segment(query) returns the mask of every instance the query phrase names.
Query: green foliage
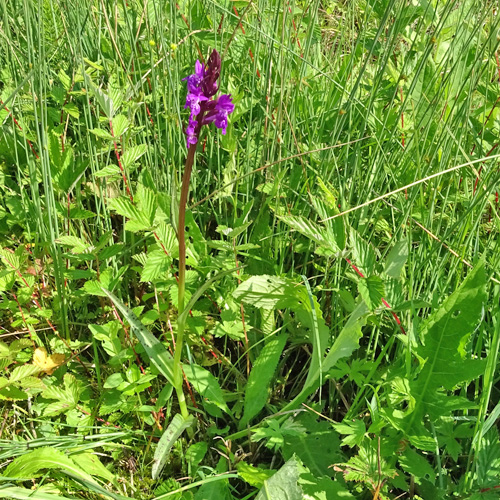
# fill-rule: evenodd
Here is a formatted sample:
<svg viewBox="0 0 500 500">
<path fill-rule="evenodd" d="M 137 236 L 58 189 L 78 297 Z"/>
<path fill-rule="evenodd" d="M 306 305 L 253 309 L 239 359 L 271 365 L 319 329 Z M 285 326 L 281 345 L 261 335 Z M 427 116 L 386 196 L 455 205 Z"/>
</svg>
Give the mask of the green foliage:
<svg viewBox="0 0 500 500">
<path fill-rule="evenodd" d="M 290 2 L 185 2 L 139 1 L 91 3 L 10 0 L 0 6 L 0 377 L 2 498 L 109 498 L 118 499 L 297 498 L 327 500 L 333 498 L 497 498 L 499 469 L 497 382 L 500 345 L 498 221 L 498 54 L 500 21 L 492 2 L 462 1 Z M 189 190 L 185 227 L 187 248 L 185 308 L 179 309 L 178 195 L 186 156 L 186 78 L 215 46 L 223 56 L 220 87 L 232 95 L 235 108 L 225 134 L 207 126 L 200 137 Z M 173 380 L 178 324 L 185 325 L 185 341 L 176 366 L 184 370 Z M 51 368 L 33 358 L 42 347 L 60 359 Z M 189 427 L 175 394 L 182 394 L 198 425 Z"/>
</svg>

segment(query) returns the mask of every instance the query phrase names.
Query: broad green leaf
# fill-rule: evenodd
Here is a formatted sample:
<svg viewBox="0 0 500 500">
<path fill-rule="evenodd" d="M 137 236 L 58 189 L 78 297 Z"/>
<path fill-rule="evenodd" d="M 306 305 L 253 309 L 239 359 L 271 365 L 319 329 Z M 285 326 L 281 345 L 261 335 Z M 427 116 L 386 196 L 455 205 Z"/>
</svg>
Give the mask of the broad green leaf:
<svg viewBox="0 0 500 500">
<path fill-rule="evenodd" d="M 303 500 L 355 500 L 355 498 L 339 481 L 332 481 L 329 477 L 321 476 L 307 472 L 301 474 L 298 482 L 303 492 Z"/>
<path fill-rule="evenodd" d="M 262 409 L 267 401 L 269 388 L 281 355 L 287 340 L 287 335 L 283 334 L 269 340 L 260 353 L 253 365 L 246 385 L 244 413 L 240 421 L 240 428 L 244 428 L 250 420 L 256 416 Z"/>
<path fill-rule="evenodd" d="M 304 469 L 298 460 L 293 456 L 272 476 L 266 481 L 258 494 L 254 500 L 303 500 L 303 494 L 302 490 L 298 484 L 299 478 Z"/>
<path fill-rule="evenodd" d="M 345 420 L 341 423 L 337 424 L 333 424 L 334 429 L 341 434 L 345 436 L 342 440 L 342 446 L 348 446 L 351 448 L 355 446 L 359 446 L 365 436 L 366 432 L 366 427 L 364 421 L 359 419 L 351 421 Z"/>
<path fill-rule="evenodd" d="M 342 461 L 343 457 L 340 440 L 337 432 L 333 429 L 331 424 L 323 420 L 317 420 L 317 416 L 311 412 L 303 412 L 294 417 L 294 421 L 300 424 L 303 428 L 302 432 L 295 434 L 286 434 L 284 437 L 284 443 L 282 452 L 285 460 L 289 459 L 295 453 L 305 466 L 317 477 L 326 476 L 332 477 L 335 473 L 331 465 Z"/>
<path fill-rule="evenodd" d="M 65 246 L 72 246 L 72 253 L 83 253 L 89 248 L 89 244 L 84 241 L 80 238 L 75 236 L 67 235 L 65 236 L 60 236 L 55 242 Z"/>
<path fill-rule="evenodd" d="M 146 263 L 141 274 L 141 281 L 146 282 L 153 281 L 155 280 L 168 270 L 172 262 L 172 260 L 163 250 L 159 249 L 148 253 Z"/>
<path fill-rule="evenodd" d="M 253 276 L 239 285 L 237 289 L 232 293 L 235 299 L 258 308 L 269 309 L 277 309 L 301 305 L 299 301 L 308 302 L 307 294 L 304 293 L 304 287 L 295 283 L 290 280 L 274 276 L 264 275 L 259 276 Z"/>
<path fill-rule="evenodd" d="M 385 273 L 389 276 L 393 278 L 397 279 L 401 277 L 401 272 L 403 268 L 408 257 L 408 241 L 403 240 L 396 243 L 389 253 L 386 259 L 385 268 Z"/>
<path fill-rule="evenodd" d="M 88 130 L 99 138 L 106 140 L 111 141 L 113 140 L 113 136 L 107 131 L 102 129 L 95 128 L 93 129 Z"/>
<path fill-rule="evenodd" d="M 376 259 L 376 255 L 374 247 L 360 236 L 351 226 L 350 237 L 352 248 L 354 264 L 363 273 L 365 277 L 373 274 L 375 269 Z"/>
<path fill-rule="evenodd" d="M 119 214 L 129 219 L 127 229 L 137 231 L 149 229 L 150 225 L 148 218 L 134 205 L 131 202 L 128 198 L 124 197 L 112 198 L 109 204 L 111 209 L 115 210 Z M 133 223 L 133 227 L 129 223 Z"/>
<path fill-rule="evenodd" d="M 40 373 L 41 369 L 37 366 L 33 364 L 27 364 L 20 366 L 16 367 L 12 372 L 9 378 L 9 383 L 19 382 L 23 379 L 39 373 Z"/>
<path fill-rule="evenodd" d="M 422 479 L 428 479 L 433 482 L 435 478 L 436 474 L 433 468 L 430 464 L 427 458 L 421 455 L 408 446 L 403 453 L 399 454 L 398 461 L 402 469 L 416 478 L 418 483 Z"/>
<path fill-rule="evenodd" d="M 212 403 L 225 412 L 229 414 L 231 413 L 224 399 L 223 393 L 217 378 L 210 372 L 201 366 L 194 364 L 183 364 L 183 370 L 189 382 L 202 397 Z"/>
<path fill-rule="evenodd" d="M 330 236 L 325 228 L 302 216 L 282 215 L 277 215 L 278 219 L 284 222 L 292 228 L 316 243 L 321 246 L 328 248 L 332 254 L 336 253 L 340 250 L 336 242 Z"/>
<path fill-rule="evenodd" d="M 402 423 L 409 437 L 416 428 L 423 430 L 421 424 L 424 414 L 428 413 L 431 419 L 453 409 L 455 405 L 446 408 L 448 400 L 452 404 L 454 398 L 439 392 L 442 387 L 450 391 L 458 384 L 477 378 L 484 373 L 485 361 L 480 359 L 473 359 L 466 349 L 470 337 L 481 318 L 483 306 L 486 299 L 484 262 L 480 262 L 470 273 L 461 285 L 432 315 L 421 330 L 421 337 L 424 343 L 415 351 L 418 357 L 423 360 L 423 366 L 417 378 L 410 382 L 411 393 L 415 403 Z"/>
<path fill-rule="evenodd" d="M 275 471 L 268 469 L 259 468 L 247 463 L 243 461 L 237 462 L 237 468 L 238 474 L 242 480 L 246 482 L 252 486 L 257 488 L 261 488 L 266 480 L 270 478 L 275 472 Z"/>
<path fill-rule="evenodd" d="M 79 117 L 79 110 L 76 104 L 72 103 L 67 103 L 67 104 L 63 106 L 63 109 L 71 116 L 76 119 L 80 118 Z"/>
<path fill-rule="evenodd" d="M 381 306 L 382 302 L 381 302 L 384 295 L 384 284 L 380 277 L 374 275 L 367 278 L 359 278 L 358 285 L 358 291 L 370 310 L 372 311 Z"/>
<path fill-rule="evenodd" d="M 323 319 L 320 306 L 316 298 L 312 293 L 308 280 L 306 276 L 302 276 L 307 294 L 308 304 L 309 308 L 303 304 L 304 308 L 307 312 L 306 318 L 302 315 L 300 309 L 296 311 L 297 315 L 310 330 L 310 338 L 313 348 L 312 354 L 307 377 L 304 385 L 308 385 L 315 382 L 317 377 L 319 387 L 322 387 L 323 375 L 324 371 L 322 367 L 324 352 L 330 339 L 330 335 L 329 330 Z M 319 372 L 319 378 L 317 375 Z"/>
<path fill-rule="evenodd" d="M 71 457 L 78 465 L 80 467 L 92 476 L 103 478 L 107 481 L 117 484 L 116 476 L 108 470 L 101 462 L 96 454 L 88 452 L 71 455 Z"/>
<path fill-rule="evenodd" d="M 16 478 L 27 478 L 31 479 L 43 475 L 43 471 L 50 469 L 57 469 L 69 472 L 88 481 L 93 481 L 92 477 L 82 469 L 70 458 L 65 453 L 55 448 L 43 447 L 18 457 L 4 469 L 3 474 L 5 477 Z"/>
<path fill-rule="evenodd" d="M 0 498 L 6 498 L 20 500 L 74 500 L 74 497 L 69 497 L 58 495 L 51 494 L 42 492 L 42 491 L 13 486 L 9 484 L 0 485 Z"/>
<path fill-rule="evenodd" d="M 141 212 L 145 218 L 148 222 L 151 227 L 154 221 L 157 208 L 156 194 L 152 190 L 147 188 L 141 185 L 138 186 L 136 198 L 138 203 L 138 207 Z"/>
<path fill-rule="evenodd" d="M 121 174 L 121 171 L 118 165 L 112 164 L 110 164 L 97 171 L 93 174 L 97 177 L 103 177 Z"/>
<path fill-rule="evenodd" d="M 112 120 L 112 128 L 113 126 L 112 134 L 115 139 L 119 139 L 126 131 L 129 128 L 130 124 L 128 120 L 125 116 L 120 114 L 113 117 Z"/>
<path fill-rule="evenodd" d="M 163 434 L 156 448 L 152 469 L 152 478 L 157 480 L 170 454 L 170 451 L 176 440 L 180 437 L 184 430 L 192 425 L 194 421 L 192 414 L 186 419 L 180 414 L 176 414 Z"/>
<path fill-rule="evenodd" d="M 135 314 L 120 301 L 114 294 L 103 288 L 103 292 L 108 296 L 132 327 L 132 329 L 145 350 L 152 363 L 156 366 L 161 374 L 173 385 L 173 358 L 166 348 L 161 342 L 157 340 L 155 336 L 145 328 Z"/>
<path fill-rule="evenodd" d="M 95 97 L 99 105 L 102 109 L 108 118 L 108 120 L 112 118 L 115 112 L 114 108 L 113 101 L 106 93 L 95 85 L 92 81 L 89 75 L 88 76 L 85 72 L 84 76 L 86 84 L 92 90 Z"/>
<path fill-rule="evenodd" d="M 126 169 L 130 168 L 139 158 L 147 152 L 148 146 L 144 144 L 139 145 L 128 148 L 124 153 L 121 158 L 122 164 Z"/>
</svg>

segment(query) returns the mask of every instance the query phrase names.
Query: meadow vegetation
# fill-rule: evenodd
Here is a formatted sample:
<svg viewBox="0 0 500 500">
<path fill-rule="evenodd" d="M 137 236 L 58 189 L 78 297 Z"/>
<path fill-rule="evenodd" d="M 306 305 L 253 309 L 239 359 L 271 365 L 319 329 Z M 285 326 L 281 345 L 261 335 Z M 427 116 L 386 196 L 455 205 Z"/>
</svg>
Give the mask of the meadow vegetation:
<svg viewBox="0 0 500 500">
<path fill-rule="evenodd" d="M 500 497 L 500 393 L 498 361 L 500 342 L 499 158 L 500 20 L 495 2 L 484 0 L 0 0 L 0 498 L 31 499 L 321 500 L 342 499 L 495 499 Z M 211 123 L 201 129 L 184 207 L 181 192 L 187 155 L 186 77 L 195 73 L 196 60 L 206 63 L 214 48 L 222 58 L 218 93 L 230 94 L 234 105 L 225 134 Z"/>
</svg>

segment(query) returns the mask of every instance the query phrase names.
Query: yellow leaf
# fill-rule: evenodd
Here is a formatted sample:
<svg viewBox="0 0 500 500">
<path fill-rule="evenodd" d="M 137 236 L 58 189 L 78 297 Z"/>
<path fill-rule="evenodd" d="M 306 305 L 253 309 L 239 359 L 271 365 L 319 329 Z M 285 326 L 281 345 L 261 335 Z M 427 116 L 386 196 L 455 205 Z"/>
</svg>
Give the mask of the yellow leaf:
<svg viewBox="0 0 500 500">
<path fill-rule="evenodd" d="M 66 359 L 64 354 L 56 353 L 47 356 L 47 352 L 45 348 L 39 347 L 35 349 L 33 356 L 33 364 L 40 368 L 45 374 L 51 375 L 54 371 L 56 369 L 64 363 Z"/>
</svg>

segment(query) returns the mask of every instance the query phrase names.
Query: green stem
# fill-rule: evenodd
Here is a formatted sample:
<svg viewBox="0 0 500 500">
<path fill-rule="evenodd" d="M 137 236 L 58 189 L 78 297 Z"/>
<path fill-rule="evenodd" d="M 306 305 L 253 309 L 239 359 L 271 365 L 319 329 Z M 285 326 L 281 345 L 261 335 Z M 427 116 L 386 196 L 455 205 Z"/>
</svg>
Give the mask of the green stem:
<svg viewBox="0 0 500 500">
<path fill-rule="evenodd" d="M 186 316 L 182 315 L 185 305 L 185 284 L 186 262 L 185 221 L 185 215 L 190 179 L 196 151 L 196 144 L 189 146 L 182 182 L 180 198 L 178 224 L 177 230 L 178 234 L 179 254 L 178 293 L 178 313 L 177 336 L 174 357 L 173 375 L 174 383 L 181 414 L 184 418 L 188 418 L 189 415 L 183 390 L 182 366 L 181 361 L 184 339 L 185 320 Z"/>
</svg>

